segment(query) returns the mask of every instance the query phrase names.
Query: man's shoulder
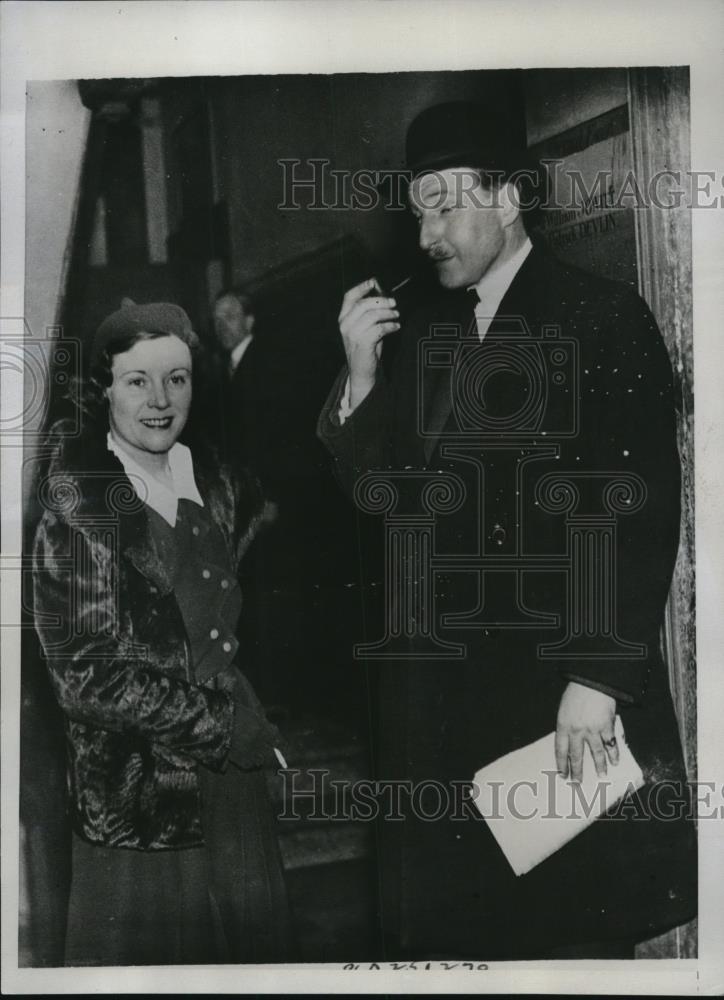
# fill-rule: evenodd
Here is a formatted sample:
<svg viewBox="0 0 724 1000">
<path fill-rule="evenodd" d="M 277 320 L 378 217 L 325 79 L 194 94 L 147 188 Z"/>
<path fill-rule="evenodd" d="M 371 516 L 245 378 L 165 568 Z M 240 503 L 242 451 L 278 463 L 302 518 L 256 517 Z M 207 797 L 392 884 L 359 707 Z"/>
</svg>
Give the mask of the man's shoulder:
<svg viewBox="0 0 724 1000">
<path fill-rule="evenodd" d="M 536 242 L 531 253 L 531 265 L 554 287 L 564 285 L 571 288 L 576 288 L 592 296 L 620 296 L 638 298 L 638 293 L 633 285 L 598 274 L 561 259 L 544 245 Z"/>
<path fill-rule="evenodd" d="M 662 384 L 671 378 L 669 355 L 657 321 L 645 301 L 630 284 L 594 274 L 559 260 L 551 253 L 542 253 L 536 266 L 540 267 L 536 283 L 540 293 L 534 316 L 536 323 L 558 325 L 564 335 L 575 338 L 580 347 L 582 364 L 590 362 L 599 367 L 602 355 L 617 358 L 615 369 L 645 369 Z"/>
<path fill-rule="evenodd" d="M 544 246 L 536 244 L 531 255 L 531 264 L 536 273 L 537 283 L 550 296 L 558 296 L 562 292 L 567 292 L 572 303 L 598 302 L 613 303 L 642 303 L 637 290 L 629 283 L 597 274 L 562 260 Z"/>
</svg>

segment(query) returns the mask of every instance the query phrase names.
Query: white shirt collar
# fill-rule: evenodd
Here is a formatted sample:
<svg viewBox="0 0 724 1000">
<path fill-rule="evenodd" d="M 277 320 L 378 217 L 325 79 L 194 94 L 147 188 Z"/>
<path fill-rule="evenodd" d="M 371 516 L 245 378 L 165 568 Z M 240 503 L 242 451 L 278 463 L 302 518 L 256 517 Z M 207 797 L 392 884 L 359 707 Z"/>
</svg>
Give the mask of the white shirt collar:
<svg viewBox="0 0 724 1000">
<path fill-rule="evenodd" d="M 498 310 L 501 302 L 517 273 L 532 249 L 532 243 L 528 237 L 521 247 L 501 266 L 485 273 L 478 283 L 474 286 L 480 299 L 475 309 L 479 337 L 482 340 Z"/>
<path fill-rule="evenodd" d="M 139 498 L 167 521 L 172 527 L 176 525 L 178 503 L 178 499 L 188 499 L 203 507 L 203 500 L 198 490 L 194 477 L 192 456 L 189 448 L 179 442 L 175 443 L 168 453 L 168 460 L 173 482 L 173 490 L 169 488 L 141 467 L 112 435 L 109 430 L 107 437 L 107 449 L 117 456 Z"/>
<path fill-rule="evenodd" d="M 235 346 L 230 353 L 229 358 L 229 368 L 231 372 L 235 371 L 254 336 L 250 335 L 235 345 Z"/>
</svg>

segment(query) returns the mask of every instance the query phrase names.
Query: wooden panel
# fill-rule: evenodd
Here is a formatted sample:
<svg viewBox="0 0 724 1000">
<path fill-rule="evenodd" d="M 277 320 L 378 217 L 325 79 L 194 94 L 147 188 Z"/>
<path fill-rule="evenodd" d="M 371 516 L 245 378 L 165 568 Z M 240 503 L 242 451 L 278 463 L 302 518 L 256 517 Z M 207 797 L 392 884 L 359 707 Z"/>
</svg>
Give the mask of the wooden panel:
<svg viewBox="0 0 724 1000">
<path fill-rule="evenodd" d="M 618 132 L 621 125 L 627 125 L 627 116 L 616 113 L 595 121 L 601 127 L 594 129 L 583 127 L 534 147 L 535 156 L 561 161 L 550 166 L 551 190 L 550 207 L 542 210 L 537 234 L 543 238 L 560 259 L 597 274 L 634 285 L 638 282 L 634 208 L 622 195 L 631 170 L 630 137 L 628 131 Z M 578 141 L 589 144 L 578 148 Z"/>
<path fill-rule="evenodd" d="M 696 709 L 694 583 L 694 427 L 692 310 L 691 287 L 691 228 L 690 211 L 686 206 L 662 209 L 652 205 L 645 211 L 637 213 L 641 292 L 655 314 L 671 356 L 680 395 L 681 410 L 678 429 L 679 445 L 683 469 L 682 505 L 683 509 L 681 543 L 668 611 L 666 645 L 671 671 L 671 681 L 687 757 L 689 778 L 696 777 Z M 674 69 L 631 70 L 631 104 L 634 163 L 637 176 L 645 190 L 656 171 L 665 169 L 687 171 L 689 166 L 688 70 Z"/>
<path fill-rule="evenodd" d="M 657 319 L 670 354 L 679 391 L 681 409 L 678 422 L 678 443 L 682 464 L 682 522 L 680 548 L 668 604 L 664 641 L 673 696 L 684 747 L 689 779 L 696 779 L 695 567 L 694 530 L 694 425 L 691 272 L 691 223 L 689 207 L 662 208 L 652 205 L 636 214 L 639 260 L 640 290 Z M 659 170 L 688 171 L 690 164 L 689 129 L 689 84 L 687 68 L 635 69 L 629 72 L 631 129 L 635 175 L 643 190 L 648 190 L 651 180 Z M 647 944 L 640 957 L 695 957 L 698 944 L 695 921 Z"/>
</svg>

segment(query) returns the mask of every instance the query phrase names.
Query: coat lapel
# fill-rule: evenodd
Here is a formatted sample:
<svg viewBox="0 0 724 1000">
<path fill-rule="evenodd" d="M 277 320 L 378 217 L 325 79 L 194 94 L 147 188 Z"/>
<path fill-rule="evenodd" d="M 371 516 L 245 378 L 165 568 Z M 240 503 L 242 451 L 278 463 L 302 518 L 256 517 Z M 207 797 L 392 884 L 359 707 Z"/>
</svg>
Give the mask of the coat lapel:
<svg viewBox="0 0 724 1000">
<path fill-rule="evenodd" d="M 440 437 L 451 416 L 453 402 L 452 398 L 451 383 L 454 367 L 450 366 L 424 372 L 425 399 L 423 404 L 429 407 L 428 432 L 424 442 L 425 462 L 428 466 L 439 443 Z M 531 285 L 539 255 L 534 247 L 522 265 L 505 294 L 491 323 L 488 335 L 492 332 L 503 333 L 500 324 L 501 317 L 525 315 L 529 302 Z M 456 324 L 464 331 L 464 335 L 477 336 L 469 301 L 464 294 L 457 293 L 447 298 L 448 315 L 444 322 L 448 325 Z"/>
<path fill-rule="evenodd" d="M 97 546 L 110 528 L 116 527 L 118 556 L 130 562 L 163 596 L 172 590 L 173 583 L 161 557 L 152 532 L 145 506 L 139 498 L 119 459 L 107 449 L 104 432 L 88 429 L 78 440 L 69 440 L 57 461 L 54 474 L 76 483 L 81 506 L 72 517 L 73 528 L 93 535 L 93 544 Z"/>
<path fill-rule="evenodd" d="M 173 582 L 158 549 L 145 506 L 134 497 L 135 502 L 129 503 L 125 509 L 118 509 L 119 554 L 133 565 L 139 573 L 148 579 L 161 595 L 167 595 L 173 588 Z M 127 495 L 131 496 L 132 486 L 120 462 L 115 455 L 108 453 L 110 463 L 113 467 L 113 474 L 121 488 L 128 489 Z"/>
<path fill-rule="evenodd" d="M 452 395 L 451 382 L 454 366 L 435 368 L 426 368 L 423 372 L 423 398 L 421 404 L 428 416 L 427 423 L 427 431 L 424 441 L 425 465 L 429 464 L 433 454 L 439 443 L 440 436 L 449 420 L 452 409 Z M 457 325 L 463 337 L 475 336 L 474 316 L 470 307 L 464 299 L 456 299 L 453 319 L 449 321 L 449 325 Z M 422 357 L 417 364 L 422 364 Z"/>
<path fill-rule="evenodd" d="M 160 557 L 155 540 L 148 524 L 148 518 L 144 513 L 143 518 L 145 523 L 143 537 L 134 542 L 121 547 L 121 552 L 141 574 L 151 582 L 161 595 L 167 595 L 173 588 L 172 581 Z"/>
<path fill-rule="evenodd" d="M 173 582 L 157 547 L 145 506 L 139 499 L 118 458 L 107 449 L 104 429 L 87 426 L 80 438 L 67 438 L 50 466 L 49 477 L 69 484 L 80 499 L 80 507 L 72 513 L 71 521 L 75 529 L 92 534 L 94 546 L 99 544 L 100 530 L 117 524 L 117 550 L 120 558 L 126 560 L 162 594 L 169 594 L 173 588 Z M 256 533 L 260 520 L 263 501 L 258 483 L 248 474 L 241 475 L 237 495 L 229 477 L 222 472 L 217 456 L 201 444 L 196 448 L 189 442 L 194 454 L 194 476 L 209 517 L 220 529 L 234 566 Z M 199 519 L 200 541 L 209 529 L 206 519 Z"/>
<path fill-rule="evenodd" d="M 128 516 L 122 527 L 122 551 L 135 567 L 155 585 L 162 594 L 170 592 L 173 588 L 173 582 L 160 556 L 145 508 Z M 221 530 L 227 548 L 231 553 L 230 522 L 228 504 L 224 502 L 223 492 L 219 487 L 215 475 L 200 462 L 194 460 L 194 477 L 200 494 L 204 502 L 204 509 Z M 197 540 L 202 549 L 210 528 L 208 520 L 202 517 L 195 522 L 198 533 Z"/>
<path fill-rule="evenodd" d="M 424 442 L 425 465 L 429 464 L 433 454 L 438 446 L 440 436 L 449 420 L 453 402 L 452 398 L 451 381 L 454 370 L 454 364 L 431 368 L 426 367 L 423 373 L 423 400 L 419 402 L 428 416 L 426 422 L 427 430 Z M 442 316 L 429 325 L 437 324 L 444 327 L 455 327 L 457 332 L 450 339 L 459 342 L 460 338 L 476 337 L 475 320 L 471 299 L 465 291 L 445 294 L 442 306 Z M 423 363 L 422 356 L 418 360 L 418 366 Z M 441 337 L 441 347 L 446 342 Z"/>
</svg>

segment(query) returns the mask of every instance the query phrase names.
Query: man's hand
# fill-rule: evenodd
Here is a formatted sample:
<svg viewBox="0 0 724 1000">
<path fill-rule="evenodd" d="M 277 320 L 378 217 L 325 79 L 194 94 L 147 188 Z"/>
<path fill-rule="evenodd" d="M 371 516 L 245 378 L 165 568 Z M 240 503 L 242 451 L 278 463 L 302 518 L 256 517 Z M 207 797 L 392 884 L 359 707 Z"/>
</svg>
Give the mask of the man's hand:
<svg viewBox="0 0 724 1000">
<path fill-rule="evenodd" d="M 594 760 L 597 774 L 601 777 L 607 773 L 607 757 L 613 765 L 618 765 L 619 753 L 614 734 L 614 724 L 616 712 L 616 700 L 604 693 L 571 681 L 562 695 L 558 713 L 555 740 L 556 762 L 558 770 L 563 777 L 568 777 L 570 760 L 570 777 L 575 781 L 581 781 L 584 749 L 584 744 L 588 743 Z"/>
<path fill-rule="evenodd" d="M 366 396 L 374 385 L 384 336 L 399 329 L 399 313 L 394 299 L 382 296 L 379 284 L 373 277 L 349 290 L 344 297 L 339 317 L 339 326 L 349 367 L 350 387 L 350 408 L 354 409 Z"/>
</svg>

